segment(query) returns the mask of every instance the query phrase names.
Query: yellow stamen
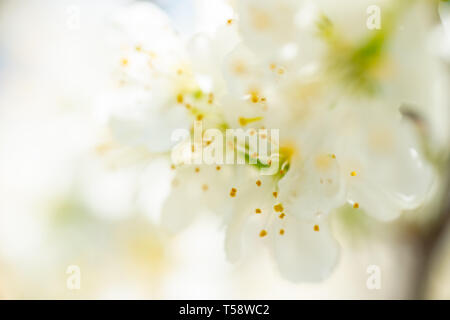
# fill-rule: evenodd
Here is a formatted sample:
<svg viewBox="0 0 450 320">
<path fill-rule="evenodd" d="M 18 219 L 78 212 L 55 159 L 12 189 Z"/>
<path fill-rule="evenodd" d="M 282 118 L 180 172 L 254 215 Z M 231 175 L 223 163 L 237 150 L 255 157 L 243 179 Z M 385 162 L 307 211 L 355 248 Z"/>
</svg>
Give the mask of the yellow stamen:
<svg viewBox="0 0 450 320">
<path fill-rule="evenodd" d="M 276 212 L 280 212 L 284 211 L 284 209 L 281 203 L 274 205 L 274 209 Z"/>
<path fill-rule="evenodd" d="M 263 119 L 262 117 L 257 117 L 249 118 L 239 117 L 239 124 L 242 126 L 246 126 L 247 124 L 259 121 Z"/>
<path fill-rule="evenodd" d="M 314 225 L 314 231 L 318 232 L 320 230 L 318 225 Z"/>
<path fill-rule="evenodd" d="M 349 174 L 352 176 L 356 176 L 358 174 L 354 171 L 353 171 Z"/>
<path fill-rule="evenodd" d="M 208 103 L 211 104 L 213 103 L 214 99 L 214 94 L 213 93 L 209 93 L 208 99 Z"/>
<path fill-rule="evenodd" d="M 261 232 L 259 234 L 260 237 L 265 237 L 267 235 L 267 231 L 265 230 L 261 230 Z"/>
<path fill-rule="evenodd" d="M 355 209 L 359 208 L 359 205 L 356 201 L 353 205 L 353 209 L 354 207 Z"/>
<path fill-rule="evenodd" d="M 258 187 L 262 185 L 260 184 L 262 184 L 260 180 L 258 180 L 257 179 L 256 184 Z"/>
<path fill-rule="evenodd" d="M 280 235 L 284 235 L 285 231 L 284 229 L 280 229 L 279 233 Z"/>
<path fill-rule="evenodd" d="M 262 210 L 261 212 L 261 209 L 257 208 L 256 210 L 255 208 L 255 213 L 257 214 L 261 214 Z"/>
</svg>

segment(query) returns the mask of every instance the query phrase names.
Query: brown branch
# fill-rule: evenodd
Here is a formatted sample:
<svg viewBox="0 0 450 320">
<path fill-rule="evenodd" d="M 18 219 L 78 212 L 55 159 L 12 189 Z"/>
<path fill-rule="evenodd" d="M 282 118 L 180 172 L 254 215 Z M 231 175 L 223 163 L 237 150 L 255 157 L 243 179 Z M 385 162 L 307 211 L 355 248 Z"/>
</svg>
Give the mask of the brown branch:
<svg viewBox="0 0 450 320">
<path fill-rule="evenodd" d="M 415 286 L 413 290 L 412 299 L 427 299 L 427 289 L 430 282 L 433 265 L 433 258 L 436 257 L 437 250 L 439 250 L 439 245 L 445 234 L 446 230 L 450 230 L 450 174 L 446 180 L 446 191 L 443 198 L 440 212 L 437 218 L 426 230 L 419 239 L 418 243 L 419 251 L 419 255 L 418 264 L 416 272 Z"/>
</svg>

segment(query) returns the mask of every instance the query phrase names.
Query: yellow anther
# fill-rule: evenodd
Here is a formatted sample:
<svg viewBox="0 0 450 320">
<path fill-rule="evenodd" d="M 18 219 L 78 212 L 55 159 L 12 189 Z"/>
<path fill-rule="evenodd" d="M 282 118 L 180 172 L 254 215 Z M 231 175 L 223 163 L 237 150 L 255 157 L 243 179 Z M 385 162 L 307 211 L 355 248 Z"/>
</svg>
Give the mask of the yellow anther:
<svg viewBox="0 0 450 320">
<path fill-rule="evenodd" d="M 275 198 L 277 198 L 277 194 L 278 196 L 277 192 L 273 192 L 274 199 Z"/>
<path fill-rule="evenodd" d="M 220 166 L 216 166 L 216 170 L 218 171 L 222 169 L 221 168 Z"/>
<path fill-rule="evenodd" d="M 274 205 L 274 209 L 276 212 L 280 212 L 284 211 L 284 209 L 281 203 Z"/>
<path fill-rule="evenodd" d="M 265 230 L 261 230 L 261 232 L 259 234 L 260 237 L 265 237 L 267 235 L 267 231 Z"/>
<path fill-rule="evenodd" d="M 211 104 L 213 103 L 214 99 L 214 94 L 213 93 L 209 93 L 208 98 L 208 103 Z"/>
<path fill-rule="evenodd" d="M 352 176 L 356 176 L 358 174 L 354 171 L 353 171 L 349 174 Z"/>
<path fill-rule="evenodd" d="M 183 103 L 184 98 L 182 94 L 181 93 L 177 95 L 177 102 L 181 104 L 182 103 Z"/>
<path fill-rule="evenodd" d="M 128 59 L 124 58 L 121 60 L 121 64 L 124 66 L 127 66 L 128 64 Z"/>
<path fill-rule="evenodd" d="M 261 209 L 257 208 L 256 210 L 255 208 L 255 213 L 257 214 L 261 214 L 262 210 L 261 212 Z"/>
<path fill-rule="evenodd" d="M 200 168 L 196 167 L 195 170 L 195 171 L 197 174 L 200 170 Z"/>
<path fill-rule="evenodd" d="M 280 219 L 283 219 L 285 216 L 284 212 L 283 214 L 282 212 L 279 216 Z"/>
<path fill-rule="evenodd" d="M 208 185 L 204 184 L 203 186 L 202 184 L 202 189 L 203 191 L 207 191 L 208 189 Z"/>
<path fill-rule="evenodd" d="M 314 225 L 314 231 L 318 232 L 320 230 L 318 225 Z"/>
<path fill-rule="evenodd" d="M 280 235 L 284 235 L 285 231 L 284 229 L 280 229 L 279 233 Z"/>
<path fill-rule="evenodd" d="M 353 205 L 353 209 L 354 207 L 355 209 L 359 208 L 359 205 L 356 201 Z"/>
<path fill-rule="evenodd" d="M 256 184 L 258 187 L 262 185 L 260 184 L 262 184 L 260 180 L 258 180 L 257 179 Z"/>
</svg>

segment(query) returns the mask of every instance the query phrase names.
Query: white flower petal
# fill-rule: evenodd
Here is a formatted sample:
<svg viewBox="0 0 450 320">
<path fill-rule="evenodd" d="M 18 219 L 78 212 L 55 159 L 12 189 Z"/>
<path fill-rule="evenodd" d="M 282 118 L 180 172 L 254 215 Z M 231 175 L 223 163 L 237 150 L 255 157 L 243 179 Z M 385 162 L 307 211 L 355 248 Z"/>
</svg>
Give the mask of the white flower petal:
<svg viewBox="0 0 450 320">
<path fill-rule="evenodd" d="M 387 108 L 379 105 L 377 110 L 375 106 L 367 106 L 363 112 L 355 112 L 348 118 L 348 122 L 342 122 L 346 127 L 347 133 L 343 135 L 342 140 L 346 142 L 341 154 L 338 154 L 342 170 L 342 176 L 346 178 L 348 193 L 347 197 L 350 202 L 357 202 L 368 214 L 383 220 L 389 220 L 397 217 L 401 210 L 412 209 L 420 205 L 425 199 L 434 179 L 433 172 L 418 153 L 419 147 L 417 134 L 411 124 L 405 121 L 399 121 L 398 114 L 387 112 Z M 365 121 L 369 116 L 371 121 Z"/>
<path fill-rule="evenodd" d="M 330 154 L 323 153 L 310 158 L 303 163 L 292 163 L 288 172 L 279 183 L 280 191 L 280 200 L 283 204 L 286 212 L 299 218 L 310 219 L 318 215 L 327 214 L 332 210 L 345 202 L 343 195 L 340 179 L 340 172 L 337 160 Z M 296 165 L 301 167 L 296 169 Z"/>
<path fill-rule="evenodd" d="M 172 181 L 172 190 L 165 202 L 163 206 L 161 223 L 164 227 L 173 232 L 180 231 L 193 221 L 198 213 L 202 213 L 208 210 L 214 213 L 225 215 L 229 205 L 230 180 L 233 176 L 232 167 L 211 165 L 185 165 L 176 169 L 177 173 Z"/>
<path fill-rule="evenodd" d="M 243 233 L 246 226 L 251 216 L 258 216 L 259 220 L 263 221 L 267 221 L 273 213 L 273 205 L 278 201 L 272 196 L 276 186 L 271 176 L 267 176 L 259 175 L 256 170 L 246 168 L 242 168 L 238 171 L 238 177 L 235 181 L 237 193 L 236 197 L 231 200 L 232 209 L 231 213 L 226 222 L 225 247 L 227 258 L 230 262 L 236 262 L 241 257 L 243 244 L 245 240 Z M 260 214 L 256 214 L 256 209 L 262 210 Z"/>
<path fill-rule="evenodd" d="M 239 2 L 237 12 L 240 18 L 239 27 L 245 42 L 260 55 L 267 55 L 280 48 L 280 45 L 291 41 L 295 36 L 296 31 L 294 27 L 295 17 L 302 1 L 298 0 L 279 0 L 275 1 L 267 0 L 245 0 Z"/>
<path fill-rule="evenodd" d="M 314 223 L 307 223 L 290 216 L 286 218 L 283 235 L 279 235 L 279 228 L 272 228 L 271 236 L 274 237 L 274 253 L 277 264 L 282 276 L 288 280 L 295 282 L 303 281 L 305 282 L 320 281 L 327 277 L 331 272 L 338 261 L 339 251 L 339 247 L 337 242 L 331 234 L 327 219 L 317 224 L 319 231 L 314 231 Z"/>
<path fill-rule="evenodd" d="M 169 109 L 159 111 L 147 117 L 138 115 L 130 117 L 112 117 L 110 120 L 110 126 L 115 137 L 122 143 L 135 146 L 146 146 L 150 152 L 163 152 L 168 151 L 174 146 L 177 141 L 172 141 L 171 138 L 173 132 L 178 129 L 189 129 L 189 121 L 185 109 L 178 107 L 174 107 Z"/>
</svg>

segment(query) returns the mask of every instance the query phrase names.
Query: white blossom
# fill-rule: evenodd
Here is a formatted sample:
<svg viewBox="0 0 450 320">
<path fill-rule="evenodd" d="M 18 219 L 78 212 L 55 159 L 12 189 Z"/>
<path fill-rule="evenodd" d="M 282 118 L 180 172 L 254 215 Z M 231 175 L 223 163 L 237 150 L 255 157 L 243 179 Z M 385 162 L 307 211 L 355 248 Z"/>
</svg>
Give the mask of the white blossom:
<svg viewBox="0 0 450 320">
<path fill-rule="evenodd" d="M 432 23 L 429 17 L 429 4 L 400 1 L 394 4 L 388 1 L 340 1 L 245 0 L 234 3 L 235 15 L 224 21 L 214 32 L 198 34 L 184 44 L 170 29 L 167 19 L 153 6 L 141 4 L 130 9 L 133 25 L 119 25 L 128 33 L 118 47 L 123 61 L 116 66 L 123 83 L 107 101 L 111 111 L 110 126 L 119 142 L 130 145 L 144 145 L 152 152 L 168 151 L 171 146 L 168 136 L 174 129 L 193 128 L 195 120 L 203 122 L 203 129 L 216 129 L 225 135 L 226 129 L 279 129 L 279 165 L 274 175 L 261 175 L 259 170 L 270 165 L 269 157 L 249 153 L 244 144 L 230 144 L 239 157 L 259 159 L 257 163 L 243 165 L 173 162 L 174 175 L 171 191 L 162 210 L 162 225 L 174 233 L 182 230 L 201 212 L 214 212 L 223 217 L 225 228 L 225 250 L 230 261 L 238 261 L 248 244 L 258 239 L 270 246 L 282 276 L 292 281 L 318 281 L 329 275 L 338 260 L 339 246 L 332 234 L 329 218 L 331 212 L 346 204 L 381 221 L 396 219 L 403 210 L 415 209 L 423 203 L 433 182 L 434 173 L 423 152 L 417 124 L 401 114 L 402 108 L 412 108 L 421 113 L 435 103 L 435 91 L 430 87 L 440 74 L 438 61 L 432 53 L 412 41 L 424 43 Z M 379 4 L 383 15 L 381 30 L 369 30 L 366 26 L 366 7 Z M 188 138 L 183 143 L 189 160 L 198 146 Z M 202 148 L 207 148 L 211 141 L 202 141 Z M 256 233 L 249 225 L 260 226 Z"/>
</svg>

